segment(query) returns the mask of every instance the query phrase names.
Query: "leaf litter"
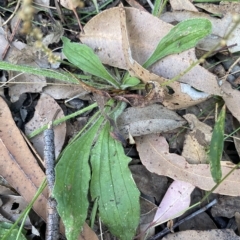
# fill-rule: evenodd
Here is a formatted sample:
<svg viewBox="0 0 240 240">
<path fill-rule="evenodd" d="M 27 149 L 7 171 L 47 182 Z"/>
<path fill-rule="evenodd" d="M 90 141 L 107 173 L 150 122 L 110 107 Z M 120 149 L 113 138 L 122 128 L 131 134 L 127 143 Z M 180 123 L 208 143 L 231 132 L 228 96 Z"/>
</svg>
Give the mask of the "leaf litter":
<svg viewBox="0 0 240 240">
<path fill-rule="evenodd" d="M 161 102 L 165 107 L 156 104 L 148 106 L 144 103 L 144 108 L 129 107 L 118 119 L 119 127 L 123 126 L 122 134 L 127 137 L 129 133 L 133 136 L 142 136 L 136 138 L 137 147 L 142 163 L 150 170 L 160 175 L 168 176 L 173 179 L 185 181 L 194 188 L 195 186 L 208 191 L 214 186 L 206 156 L 205 146 L 209 144 L 211 136 L 211 128 L 204 125 L 192 116 L 192 120 L 186 117 L 188 122 L 197 124 L 186 135 L 185 145 L 181 156 L 169 152 L 168 143 L 159 133 L 164 131 L 170 132 L 186 123 L 184 119 L 169 109 L 182 109 L 203 102 L 214 94 L 222 97 L 231 113 L 239 122 L 240 118 L 239 110 L 236 106 L 240 93 L 227 82 L 219 83 L 215 76 L 198 64 L 189 72 L 175 82 L 169 84 L 174 93 L 165 95 Z M 159 42 L 173 27 L 148 13 L 131 8 L 114 8 L 100 13 L 86 24 L 84 28 L 85 34 L 81 34 L 80 39 L 96 52 L 103 63 L 123 69 L 127 69 L 132 75 L 138 77 L 144 82 L 155 81 L 161 84 L 172 78 L 184 70 L 197 60 L 194 49 L 168 56 L 156 63 L 151 68 L 146 69 L 141 66 L 148 58 Z M 240 195 L 235 186 L 238 181 L 238 169 L 218 187 L 215 192 L 226 195 L 236 196 Z M 226 15 L 224 19 L 218 20 L 202 15 L 211 21 L 215 32 L 220 33 L 218 40 L 225 34 L 226 30 L 218 28 L 220 24 L 227 26 L 227 18 L 231 23 L 232 19 Z M 16 86 L 16 91 L 11 93 L 12 100 L 16 101 L 23 92 L 34 92 L 33 87 L 18 92 Z M 6 142 L 2 140 L 2 151 L 10 161 L 11 152 Z M 123 230 L 119 230 L 120 233 L 116 233 L 115 227 L 108 223 L 108 218 L 102 212 L 104 221 L 116 235 L 123 236 Z M 212 231 L 208 234 L 227 234 L 235 239 L 234 233 L 229 231 L 223 232 Z M 171 1 L 172 7 L 176 10 L 182 7 L 178 1 Z M 186 236 L 194 238 L 195 231 L 186 231 Z M 228 45 L 238 41 L 238 37 L 229 39 Z M 228 167 L 222 166 L 223 176 L 229 171 Z M 106 206 L 100 202 L 100 214 Z M 200 164 L 189 164 L 190 159 L 195 160 Z M 156 135 L 144 135 L 150 132 L 159 134 Z M 185 194 L 186 198 L 190 199 L 190 192 Z M 54 35 L 48 42 L 55 42 Z M 35 89 L 35 92 L 41 92 L 43 88 Z M 172 200 L 177 199 L 177 194 L 169 199 Z M 237 48 L 229 48 L 230 51 L 235 52 Z M 189 8 L 194 7 L 188 0 Z M 153 109 L 149 112 L 145 112 L 149 107 Z M 141 112 L 146 117 L 138 117 Z M 170 210 L 164 210 L 169 214 L 171 219 Z M 156 147 L 156 141 L 162 148 Z M 199 12 L 192 15 L 199 17 Z M 107 76 L 108 80 L 112 81 L 111 77 Z M 67 94 L 63 98 L 71 97 Z M 198 234 L 202 238 L 204 233 Z M 176 16 L 181 14 L 175 11 Z M 61 94 L 55 97 L 61 98 Z M 169 239 L 175 235 L 169 235 Z M 191 9 L 196 11 L 196 7 Z M 94 234 L 91 239 L 95 239 Z M 179 239 L 183 236 L 178 235 Z M 64 141 L 64 137 L 60 140 Z M 176 214 L 177 210 L 172 215 Z"/>
</svg>

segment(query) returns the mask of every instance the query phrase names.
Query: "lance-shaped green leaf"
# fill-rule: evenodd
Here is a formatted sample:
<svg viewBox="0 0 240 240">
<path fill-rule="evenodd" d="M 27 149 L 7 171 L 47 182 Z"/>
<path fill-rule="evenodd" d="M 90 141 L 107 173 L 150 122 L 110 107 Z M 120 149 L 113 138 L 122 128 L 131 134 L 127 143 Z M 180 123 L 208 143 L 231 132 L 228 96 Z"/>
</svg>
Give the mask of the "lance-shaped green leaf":
<svg viewBox="0 0 240 240">
<path fill-rule="evenodd" d="M 164 37 L 161 40 L 151 56 L 149 58 L 143 65 L 143 67 L 147 68 L 162 58 L 168 55 L 173 54 L 179 53 L 186 50 L 196 46 L 197 42 L 201 39 L 211 33 L 212 26 L 210 21 L 206 19 L 200 19 L 196 18 L 187 20 L 181 22 L 171 29 L 169 33 Z"/>
<path fill-rule="evenodd" d="M 43 76 L 50 78 L 58 79 L 59 80 L 68 82 L 73 83 L 79 84 L 79 81 L 73 77 L 73 76 L 66 72 L 63 72 L 63 73 L 51 70 L 29 66 L 25 66 L 12 64 L 7 62 L 0 61 L 0 69 L 10 71 L 15 71 L 25 73 L 33 74 Z"/>
<path fill-rule="evenodd" d="M 87 216 L 88 202 L 88 195 L 90 176 L 90 171 L 89 160 L 90 152 L 94 138 L 98 130 L 104 119 L 101 117 L 87 132 L 71 144 L 64 150 L 63 154 L 58 163 L 55 169 L 56 173 L 56 179 L 53 194 L 56 199 L 58 204 L 57 208 L 65 226 L 66 236 L 68 240 L 75 240 L 77 239 Z"/>
<path fill-rule="evenodd" d="M 139 204 L 139 192 L 132 178 L 128 165 L 130 158 L 125 155 L 122 145 L 117 141 L 111 137 L 109 133 L 110 129 L 110 125 L 108 122 L 104 127 L 100 134 L 97 142 L 92 151 L 91 160 L 90 158 L 92 169 L 92 176 L 90 188 L 92 198 L 94 199 L 99 198 L 98 202 L 99 206 L 99 212 L 101 219 L 108 227 L 112 234 L 113 234 L 122 240 L 128 240 L 132 239 L 134 235 L 139 222 L 140 209 Z"/>
<path fill-rule="evenodd" d="M 93 75 L 103 79 L 116 88 L 120 88 L 120 84 L 111 75 L 105 68 L 96 54 L 94 54 L 93 50 L 89 47 L 86 45 L 78 43 L 72 43 L 68 38 L 64 37 L 62 37 L 63 45 L 63 52 L 69 61 L 80 69 Z"/>
<path fill-rule="evenodd" d="M 209 154 L 210 166 L 211 172 L 213 179 L 216 183 L 219 183 L 222 177 L 222 174 L 220 161 L 221 161 L 224 144 L 224 137 L 225 117 L 226 109 L 225 105 L 224 105 L 221 111 L 215 124 L 211 140 Z"/>
</svg>

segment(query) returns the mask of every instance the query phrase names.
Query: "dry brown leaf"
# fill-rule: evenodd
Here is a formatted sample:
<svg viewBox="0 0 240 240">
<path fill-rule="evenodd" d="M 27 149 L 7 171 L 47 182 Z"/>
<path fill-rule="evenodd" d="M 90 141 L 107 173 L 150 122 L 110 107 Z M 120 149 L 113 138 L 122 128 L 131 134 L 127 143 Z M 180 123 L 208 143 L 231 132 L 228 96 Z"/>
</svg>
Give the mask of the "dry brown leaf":
<svg viewBox="0 0 240 240">
<path fill-rule="evenodd" d="M 240 122 L 240 108 L 238 107 L 236 107 L 236 103 L 240 103 L 240 94 L 239 90 L 235 89 L 233 89 L 230 83 L 226 81 L 222 84 L 222 86 L 221 87 L 224 93 L 222 97 L 223 98 L 228 109 L 236 119 Z"/>
<path fill-rule="evenodd" d="M 53 98 L 58 100 L 59 99 L 66 99 L 71 98 L 77 96 L 81 97 L 81 99 L 86 99 L 83 97 L 88 94 L 80 85 L 68 84 L 64 84 L 62 81 L 61 83 L 58 81 L 52 81 L 51 79 L 51 83 L 56 83 L 53 85 L 49 85 L 45 87 L 44 86 L 43 92 L 49 95 Z"/>
<path fill-rule="evenodd" d="M 152 134 L 136 138 L 137 149 L 139 153 L 142 162 L 145 167 L 150 171 L 160 175 L 164 175 L 172 178 L 175 180 L 179 180 L 189 182 L 195 186 L 208 191 L 212 189 L 215 185 L 210 172 L 210 164 L 190 164 L 186 161 L 184 157 L 169 152 L 169 147 L 167 141 L 162 137 L 156 134 Z M 236 196 L 240 196 L 240 188 L 236 187 L 240 184 L 240 169 L 233 172 L 218 188 L 214 190 L 214 192 L 226 195 Z M 226 167 L 222 167 L 222 175 L 223 177 L 231 170 Z"/>
<path fill-rule="evenodd" d="M 190 240 L 188 239 L 194 240 L 213 239 L 224 240 L 228 239 L 235 240 L 240 240 L 240 237 L 236 235 L 234 231 L 231 229 L 215 229 L 213 230 L 201 231 L 191 230 L 178 232 L 178 233 L 169 234 L 165 237 L 161 239 L 164 240 Z"/>
<path fill-rule="evenodd" d="M 228 2 L 224 4 L 224 2 L 223 2 L 218 5 L 214 4 L 210 4 L 206 3 L 205 4 L 201 3 L 198 3 L 194 5 L 210 13 L 217 14 L 223 14 L 232 13 L 232 14 L 236 13 L 240 14 L 240 3 L 234 3 Z"/>
<path fill-rule="evenodd" d="M 143 108 L 133 107 L 127 108 L 120 116 L 117 121 L 118 128 L 123 136 L 127 138 L 129 133 L 133 136 L 139 136 L 151 133 L 155 133 L 166 132 L 182 126 L 187 122 L 184 119 L 174 112 L 160 105 L 154 104 Z"/>
<path fill-rule="evenodd" d="M 235 131 L 234 138 L 234 144 L 238 154 L 240 157 L 240 131 L 239 129 L 236 133 Z M 234 129 L 235 130 L 239 128 L 240 126 L 240 125 L 239 121 L 235 120 L 237 119 L 233 117 L 232 122 Z"/>
<path fill-rule="evenodd" d="M 182 155 L 188 162 L 189 163 L 194 164 L 203 163 L 207 163 L 210 161 L 209 160 L 206 149 L 209 145 L 211 140 L 212 132 L 212 128 L 206 124 L 202 122 L 199 121 L 195 115 L 191 114 L 187 114 L 183 116 L 188 122 L 190 126 L 191 130 L 185 135 L 185 139 L 184 144 Z"/>
<path fill-rule="evenodd" d="M 188 0 L 170 0 L 170 2 L 171 6 L 174 11 L 179 10 L 184 10 L 198 12 L 197 8 Z"/>
<path fill-rule="evenodd" d="M 38 188 L 41 184 L 45 176 L 44 172 L 41 169 L 32 154 L 24 140 L 20 132 L 16 126 L 12 118 L 11 113 L 7 105 L 1 97 L 0 99 L 0 110 L 1 108 L 0 117 L 0 136 L 1 140 L 0 145 L 0 151 L 1 155 L 0 160 L 1 162 L 0 173 L 9 183 L 13 188 L 17 190 L 20 195 L 24 197 L 27 202 L 31 201 Z M 45 190 L 35 203 L 34 208 L 38 215 L 45 219 L 46 219 L 46 204 L 47 190 Z"/>
<path fill-rule="evenodd" d="M 54 99 L 48 95 L 43 93 L 38 101 L 37 106 L 36 104 L 34 116 L 25 126 L 25 133 L 28 135 L 35 130 L 39 128 L 53 120 L 53 117 L 57 111 L 57 110 L 61 111 L 58 114 L 56 119 L 61 118 L 59 117 L 64 117 L 64 115 L 63 111 Z M 54 128 L 54 137 L 55 149 L 55 153 L 56 159 L 60 153 L 62 149 L 62 147 L 65 141 L 66 131 L 66 122 L 63 122 L 63 123 L 55 127 Z M 36 150 L 43 160 L 44 152 L 44 142 L 43 133 L 38 135 L 30 140 Z"/>
<path fill-rule="evenodd" d="M 191 193 L 195 188 L 196 187 L 191 184 L 187 182 L 183 181 L 176 180 L 171 183 L 171 184 L 166 192 L 164 197 L 161 202 L 159 206 L 153 221 L 153 226 L 159 225 L 166 222 L 170 220 L 172 220 L 182 215 L 184 210 L 188 208 L 191 202 Z"/>
<path fill-rule="evenodd" d="M 210 95 L 203 92 L 196 91 L 196 90 L 189 85 L 183 83 L 175 82 L 168 85 L 171 87 L 174 92 L 173 94 L 166 94 L 163 103 L 163 105 L 170 109 L 174 110 L 179 109 L 188 108 L 188 107 L 196 105 L 204 101 L 210 97 Z"/>
<path fill-rule="evenodd" d="M 147 11 L 144 7 L 135 0 L 126 0 L 126 1 L 130 6 L 143 11 Z"/>
<path fill-rule="evenodd" d="M 37 93 L 41 92 L 43 87 L 47 85 L 46 82 L 46 78 L 43 76 L 31 74 L 15 72 L 10 72 L 9 79 L 11 83 L 9 87 L 9 94 L 11 98 L 12 103 L 13 102 L 17 101 L 22 93 L 30 92 L 33 93 Z M 35 61 L 37 56 L 36 51 L 36 49 L 28 47 L 27 47 L 20 50 L 16 48 L 12 48 L 12 50 L 8 56 L 8 59 L 11 63 L 23 65 L 28 65 L 39 69 L 39 65 L 37 61 Z M 16 82 L 16 84 L 12 83 Z M 46 63 L 46 58 L 45 61 Z"/>
<path fill-rule="evenodd" d="M 122 45 L 122 50 L 124 54 L 124 58 L 126 62 L 127 66 L 127 69 L 131 75 L 139 78 L 144 81 L 143 82 L 147 83 L 149 81 L 155 81 L 159 83 L 163 83 L 166 79 L 151 73 L 140 65 L 140 64 L 133 59 L 132 56 L 131 50 L 128 37 L 129 37 L 126 22 L 126 13 L 124 8 L 120 7 L 121 8 L 117 8 L 117 14 L 118 12 L 120 17 L 120 21 L 119 23 L 121 27 Z"/>
<path fill-rule="evenodd" d="M 78 7 L 83 7 L 84 5 L 83 1 L 79 0 L 58 0 L 59 3 L 64 7 L 68 9 L 72 10 Z"/>
<path fill-rule="evenodd" d="M 32 200 L 38 188 L 41 184 L 45 177 L 45 175 L 30 151 L 19 130 L 16 126 L 12 118 L 11 113 L 7 105 L 4 100 L 0 97 L 0 175 L 4 177 L 13 188 L 28 202 Z M 47 190 L 44 190 L 43 194 L 38 198 L 33 207 L 37 214 L 41 217 L 46 221 Z M 79 240 L 96 240 L 98 239 L 96 235 L 89 227 L 86 223 L 84 224 L 83 231 L 79 237 Z M 60 226 L 61 233 L 64 234 L 64 228 L 62 224 Z"/>
</svg>

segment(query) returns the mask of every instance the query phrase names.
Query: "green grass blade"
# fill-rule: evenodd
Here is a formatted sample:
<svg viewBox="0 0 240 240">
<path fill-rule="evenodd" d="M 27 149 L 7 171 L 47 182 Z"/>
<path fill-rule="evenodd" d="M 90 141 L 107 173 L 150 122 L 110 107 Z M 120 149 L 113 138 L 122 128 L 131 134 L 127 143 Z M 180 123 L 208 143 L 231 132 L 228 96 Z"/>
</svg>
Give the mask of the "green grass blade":
<svg viewBox="0 0 240 240">
<path fill-rule="evenodd" d="M 210 147 L 209 156 L 211 172 L 214 182 L 218 183 L 219 182 L 221 181 L 222 175 L 221 166 L 220 161 L 221 161 L 224 144 L 224 135 L 225 119 L 226 109 L 225 105 L 224 105 L 221 111 L 215 124 L 211 140 Z"/>
<path fill-rule="evenodd" d="M 147 68 L 159 60 L 168 55 L 173 54 L 179 53 L 196 46 L 198 41 L 206 36 L 211 33 L 212 26 L 210 20 L 204 19 L 194 18 L 196 19 L 192 19 L 186 20 L 181 22 L 171 29 L 169 33 L 161 40 L 151 56 L 149 58 L 143 65 L 143 67 Z"/>
<path fill-rule="evenodd" d="M 93 75 L 103 79 L 116 88 L 120 88 L 120 84 L 111 75 L 105 68 L 96 54 L 94 54 L 93 50 L 86 45 L 78 43 L 72 43 L 68 38 L 64 37 L 62 37 L 63 45 L 63 52 L 69 61 L 80 69 Z"/>
<path fill-rule="evenodd" d="M 79 84 L 79 81 L 77 80 L 69 74 L 67 73 L 62 73 L 51 70 L 50 70 L 28 66 L 17 65 L 6 62 L 0 61 L 0 69 L 2 70 L 11 71 L 15 71 L 25 73 L 33 74 L 43 76 L 50 78 L 52 78 L 68 82 L 70 83 L 74 83 Z"/>
<path fill-rule="evenodd" d="M 98 202 L 99 206 L 99 212 L 101 219 L 108 227 L 112 234 L 113 234 L 122 240 L 127 240 L 132 239 L 134 235 L 139 222 L 140 207 L 139 206 L 139 192 L 132 178 L 128 165 L 130 158 L 125 155 L 122 145 L 117 141 L 111 137 L 109 133 L 110 129 L 110 125 L 108 122 L 104 127 L 100 134 L 97 142 L 92 151 L 91 161 L 92 171 L 92 176 L 90 188 L 92 198 L 94 199 L 99 198 Z"/>
<path fill-rule="evenodd" d="M 101 117 L 87 132 L 78 139 L 71 144 L 65 149 L 62 156 L 57 164 L 55 169 L 56 173 L 56 182 L 54 188 L 53 194 L 56 199 L 58 204 L 57 208 L 65 226 L 67 239 L 70 240 L 74 240 L 78 239 L 79 234 L 87 216 L 88 204 L 88 195 L 90 176 L 90 171 L 89 160 L 90 152 L 94 138 L 98 130 L 104 119 Z"/>
<path fill-rule="evenodd" d="M 162 13 L 163 9 L 165 6 L 167 2 L 167 0 L 156 0 L 154 4 L 154 7 L 152 13 L 153 16 L 160 17 L 161 13 Z"/>
<path fill-rule="evenodd" d="M 8 236 L 8 240 L 15 240 L 17 239 L 17 235 L 19 235 L 18 240 L 19 239 L 20 240 L 26 240 L 27 238 L 26 239 L 22 232 L 19 234 L 19 229 L 17 225 L 16 228 L 12 229 L 10 234 Z M 5 222 L 0 222 L 0 239 L 2 239 L 7 232 L 8 234 L 9 229 L 11 228 L 13 224 Z"/>
</svg>

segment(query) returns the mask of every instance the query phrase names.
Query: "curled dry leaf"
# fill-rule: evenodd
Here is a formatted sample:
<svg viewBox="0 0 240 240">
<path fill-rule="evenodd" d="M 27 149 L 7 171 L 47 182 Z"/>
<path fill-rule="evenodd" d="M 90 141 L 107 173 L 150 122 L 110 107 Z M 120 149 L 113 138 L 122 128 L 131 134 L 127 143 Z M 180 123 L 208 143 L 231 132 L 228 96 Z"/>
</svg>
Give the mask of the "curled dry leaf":
<svg viewBox="0 0 240 240">
<path fill-rule="evenodd" d="M 51 97 L 46 94 L 41 94 L 41 96 L 36 106 L 34 116 L 25 126 L 25 133 L 28 135 L 35 130 L 52 121 L 54 115 L 57 111 L 58 110 L 60 111 L 57 116 L 57 119 L 64 116 L 64 114 L 62 110 L 55 100 Z M 62 149 L 62 147 L 65 141 L 66 131 L 66 124 L 65 122 L 55 127 L 54 126 L 54 131 L 55 155 L 57 159 L 57 155 L 58 156 Z M 43 133 L 42 133 L 31 139 L 31 141 L 34 147 L 38 153 L 41 157 L 43 160 L 44 144 Z"/>
<path fill-rule="evenodd" d="M 172 178 L 175 180 L 179 180 L 188 182 L 195 186 L 208 191 L 212 189 L 215 185 L 210 172 L 210 164 L 190 164 L 186 161 L 184 157 L 169 152 L 169 147 L 167 142 L 164 138 L 160 136 L 155 134 L 151 134 L 136 138 L 137 149 L 139 153 L 141 161 L 146 168 L 150 171 L 160 175 L 164 175 Z M 239 185 L 240 181 L 240 169 L 237 169 L 222 183 L 213 192 L 218 193 L 225 195 L 236 196 L 240 196 L 240 190 L 237 186 Z M 222 166 L 222 176 L 224 177 L 230 170 L 228 167 Z"/>
</svg>

